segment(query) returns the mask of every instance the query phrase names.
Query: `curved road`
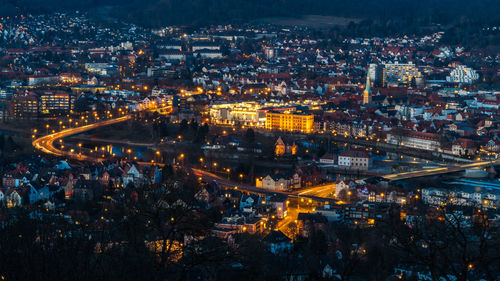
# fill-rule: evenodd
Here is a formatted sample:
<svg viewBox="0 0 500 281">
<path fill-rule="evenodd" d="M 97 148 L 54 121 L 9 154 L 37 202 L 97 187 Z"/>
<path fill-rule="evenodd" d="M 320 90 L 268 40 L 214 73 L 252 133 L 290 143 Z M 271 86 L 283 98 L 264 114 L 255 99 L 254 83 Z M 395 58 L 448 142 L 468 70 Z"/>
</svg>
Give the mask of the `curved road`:
<svg viewBox="0 0 500 281">
<path fill-rule="evenodd" d="M 67 137 L 101 127 L 119 123 L 131 119 L 131 115 L 124 116 L 84 126 L 67 129 L 35 139 L 32 143 L 35 148 L 40 150 L 45 153 L 57 156 L 63 156 L 77 160 L 98 161 L 105 160 L 102 158 L 98 158 L 91 156 L 60 150 L 54 146 L 54 142 L 59 139 Z M 461 171 L 471 168 L 480 168 L 492 165 L 500 164 L 500 159 L 495 161 L 483 161 L 447 167 L 441 167 L 437 168 L 392 174 L 385 175 L 384 178 L 391 180 L 397 180 L 436 175 Z M 303 189 L 300 193 L 296 194 L 284 192 L 278 192 L 274 191 L 273 193 L 282 193 L 291 196 L 301 196 L 318 199 L 325 199 L 325 195 L 330 193 L 334 190 L 334 186 L 329 185 L 319 186 Z M 216 179 L 213 174 L 208 173 L 205 171 L 198 170 L 197 172 L 205 177 L 209 177 L 213 180 L 222 181 L 220 178 Z M 245 186 L 244 188 L 250 192 L 262 192 L 265 190 L 255 187 Z M 230 186 L 231 184 L 227 182 L 223 184 Z"/>
<path fill-rule="evenodd" d="M 51 134 L 33 140 L 32 144 L 35 148 L 40 150 L 45 153 L 50 154 L 57 156 L 64 156 L 75 159 L 80 160 L 101 161 L 105 159 L 97 158 L 93 157 L 82 154 L 72 153 L 67 151 L 63 151 L 59 149 L 54 146 L 54 142 L 59 139 L 88 131 L 93 129 L 118 123 L 131 119 L 131 115 L 127 115 L 125 116 L 116 118 L 92 124 L 74 128 L 70 128 Z"/>
</svg>

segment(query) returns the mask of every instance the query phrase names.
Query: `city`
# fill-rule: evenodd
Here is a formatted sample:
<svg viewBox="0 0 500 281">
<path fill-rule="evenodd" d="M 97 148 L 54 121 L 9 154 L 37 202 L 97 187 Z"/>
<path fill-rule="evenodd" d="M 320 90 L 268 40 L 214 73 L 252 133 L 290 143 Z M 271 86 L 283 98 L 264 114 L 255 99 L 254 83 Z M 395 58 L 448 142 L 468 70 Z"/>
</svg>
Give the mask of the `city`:
<svg viewBox="0 0 500 281">
<path fill-rule="evenodd" d="M 187 25 L 175 15 L 178 25 L 153 17 L 154 26 L 141 17 L 99 18 L 110 11 L 100 6 L 93 9 L 30 12 L 7 5 L 0 17 L 0 279 L 5 280 L 435 280 L 500 280 L 500 157 L 500 25 L 494 20 L 484 22 L 477 36 L 469 27 L 467 44 L 450 35 L 463 25 L 437 24 L 413 30 L 377 31 L 378 25 L 366 20 L 314 15 L 295 17 L 266 17 L 258 21 L 230 19 L 215 25 L 206 17 Z"/>
</svg>

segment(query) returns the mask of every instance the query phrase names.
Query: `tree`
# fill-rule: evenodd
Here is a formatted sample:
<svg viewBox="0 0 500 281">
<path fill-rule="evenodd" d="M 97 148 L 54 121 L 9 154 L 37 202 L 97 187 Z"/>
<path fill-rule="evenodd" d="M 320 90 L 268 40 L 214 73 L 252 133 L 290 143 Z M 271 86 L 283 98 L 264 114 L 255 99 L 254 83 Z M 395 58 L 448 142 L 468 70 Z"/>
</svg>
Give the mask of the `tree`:
<svg viewBox="0 0 500 281">
<path fill-rule="evenodd" d="M 248 128 L 245 133 L 245 140 L 250 144 L 254 142 L 255 140 L 255 134 L 253 129 L 252 128 Z"/>
</svg>

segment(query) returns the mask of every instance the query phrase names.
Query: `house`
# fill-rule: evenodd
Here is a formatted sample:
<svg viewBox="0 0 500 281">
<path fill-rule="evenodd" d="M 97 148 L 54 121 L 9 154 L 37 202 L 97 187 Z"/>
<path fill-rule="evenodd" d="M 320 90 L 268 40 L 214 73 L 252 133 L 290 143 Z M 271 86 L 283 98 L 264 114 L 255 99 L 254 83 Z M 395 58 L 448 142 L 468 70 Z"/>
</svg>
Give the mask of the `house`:
<svg viewBox="0 0 500 281">
<path fill-rule="evenodd" d="M 343 213 L 342 209 L 338 208 L 335 208 L 328 204 L 324 205 L 324 206 L 316 208 L 316 209 L 315 213 L 319 214 L 327 218 L 328 222 L 337 222 L 342 220 L 343 218 Z"/>
<path fill-rule="evenodd" d="M 202 187 L 200 191 L 199 192 L 195 194 L 195 198 L 200 201 L 204 202 L 207 204 L 212 204 L 219 198 L 220 194 L 220 188 L 217 184 L 213 183 L 209 183 Z"/>
<path fill-rule="evenodd" d="M 298 231 L 301 236 L 308 237 L 313 233 L 320 230 L 324 231 L 328 222 L 328 221 L 325 217 L 320 214 L 303 213 L 299 213 L 297 221 L 298 221 Z"/>
<path fill-rule="evenodd" d="M 362 151 L 358 151 L 350 150 L 352 151 L 347 151 L 340 154 L 338 158 L 338 164 L 339 168 L 351 169 L 362 170 L 367 170 L 371 167 L 372 161 L 371 156 L 366 152 Z"/>
<path fill-rule="evenodd" d="M 276 214 L 277 218 L 282 219 L 287 216 L 288 197 L 286 195 L 282 194 L 273 194 L 275 195 L 268 196 L 266 199 L 266 203 L 271 206 L 276 210 Z"/>
<path fill-rule="evenodd" d="M 321 183 L 322 181 L 322 175 L 320 171 L 317 167 L 317 166 L 313 164 L 311 165 L 304 165 L 297 167 L 296 171 L 300 178 L 300 186 L 298 187 L 305 187 L 317 185 Z"/>
<path fill-rule="evenodd" d="M 334 165 L 336 161 L 337 156 L 331 153 L 326 153 L 320 158 L 319 162 L 322 164 Z"/>
<path fill-rule="evenodd" d="M 294 141 L 292 144 L 285 143 L 283 139 L 280 137 L 279 137 L 276 142 L 275 145 L 275 155 L 277 156 L 281 156 L 287 154 L 295 155 L 297 152 L 298 146 L 297 146 Z"/>
<path fill-rule="evenodd" d="M 496 137 L 489 140 L 484 147 L 484 149 L 490 152 L 499 152 L 500 150 L 500 140 Z"/>
<path fill-rule="evenodd" d="M 351 180 L 337 180 L 335 184 L 335 197 L 338 197 L 340 192 L 343 190 L 346 190 L 346 192 L 351 189 L 354 189 L 356 186 L 357 185 L 355 181 Z"/>
<path fill-rule="evenodd" d="M 257 187 L 271 190 L 275 190 L 280 191 L 293 188 L 301 188 L 301 179 L 297 172 L 292 175 L 288 176 L 283 174 L 274 174 L 259 178 L 256 179 L 256 185 Z"/>
<path fill-rule="evenodd" d="M 252 209 L 260 200 L 260 196 L 258 195 L 253 194 L 247 195 L 248 194 L 244 194 L 241 196 L 240 203 L 240 210 L 248 209 Z"/>
<path fill-rule="evenodd" d="M 476 153 L 477 149 L 475 142 L 473 140 L 464 138 L 459 138 L 453 142 L 452 149 L 452 154 L 455 155 L 472 155 Z"/>
<path fill-rule="evenodd" d="M 6 194 L 5 198 L 5 202 L 8 208 L 20 206 L 22 205 L 22 198 L 18 191 L 14 189 L 9 189 Z"/>
<path fill-rule="evenodd" d="M 277 231 L 272 231 L 267 235 L 264 237 L 263 242 L 268 245 L 270 252 L 276 255 L 276 254 L 285 253 L 291 250 L 292 246 L 291 239 L 289 238 L 280 231 L 279 230 Z"/>
<path fill-rule="evenodd" d="M 144 176 L 135 165 L 131 164 L 133 165 L 128 165 L 124 168 L 122 177 L 123 185 L 126 186 L 131 183 L 136 185 L 144 182 Z"/>
</svg>

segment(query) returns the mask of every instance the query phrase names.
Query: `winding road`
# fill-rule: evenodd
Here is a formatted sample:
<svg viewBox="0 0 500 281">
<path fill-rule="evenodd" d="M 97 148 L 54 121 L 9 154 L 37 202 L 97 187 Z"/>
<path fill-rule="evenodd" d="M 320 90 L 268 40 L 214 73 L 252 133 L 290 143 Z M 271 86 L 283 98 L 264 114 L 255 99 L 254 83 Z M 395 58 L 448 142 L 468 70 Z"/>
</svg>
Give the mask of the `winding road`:
<svg viewBox="0 0 500 281">
<path fill-rule="evenodd" d="M 96 123 L 79 127 L 71 128 L 66 129 L 55 133 L 49 134 L 33 140 L 32 145 L 37 149 L 45 153 L 57 156 L 63 156 L 71 158 L 78 160 L 97 161 L 101 161 L 105 159 L 103 159 L 90 156 L 82 154 L 74 153 L 68 151 L 64 151 L 59 149 L 54 146 L 54 142 L 57 140 L 98 128 L 118 123 L 123 122 L 132 118 L 131 114 L 124 116 Z"/>
<path fill-rule="evenodd" d="M 126 121 L 133 117 L 129 114 L 124 116 L 88 125 L 78 127 L 70 128 L 38 138 L 34 139 L 32 143 L 35 148 L 45 153 L 57 156 L 62 156 L 83 161 L 102 161 L 106 159 L 73 152 L 64 151 L 55 147 L 54 142 L 60 139 L 64 138 L 102 127 Z M 385 175 L 384 178 L 391 180 L 400 180 L 420 177 L 437 175 L 462 171 L 473 168 L 483 168 L 492 165 L 496 165 L 500 164 L 500 160 L 494 161 L 482 161 L 452 166 L 398 173 Z M 283 192 L 266 190 L 252 186 L 244 186 L 240 185 L 239 188 L 249 192 L 262 193 L 270 192 L 271 193 L 279 193 L 291 196 L 299 196 L 317 200 L 332 199 L 328 197 L 334 190 L 334 184 L 322 185 L 303 189 L 298 193 Z M 228 187 L 235 187 L 235 184 L 224 180 L 208 172 L 200 170 L 195 170 L 195 172 L 207 179 L 214 180 Z"/>
</svg>

